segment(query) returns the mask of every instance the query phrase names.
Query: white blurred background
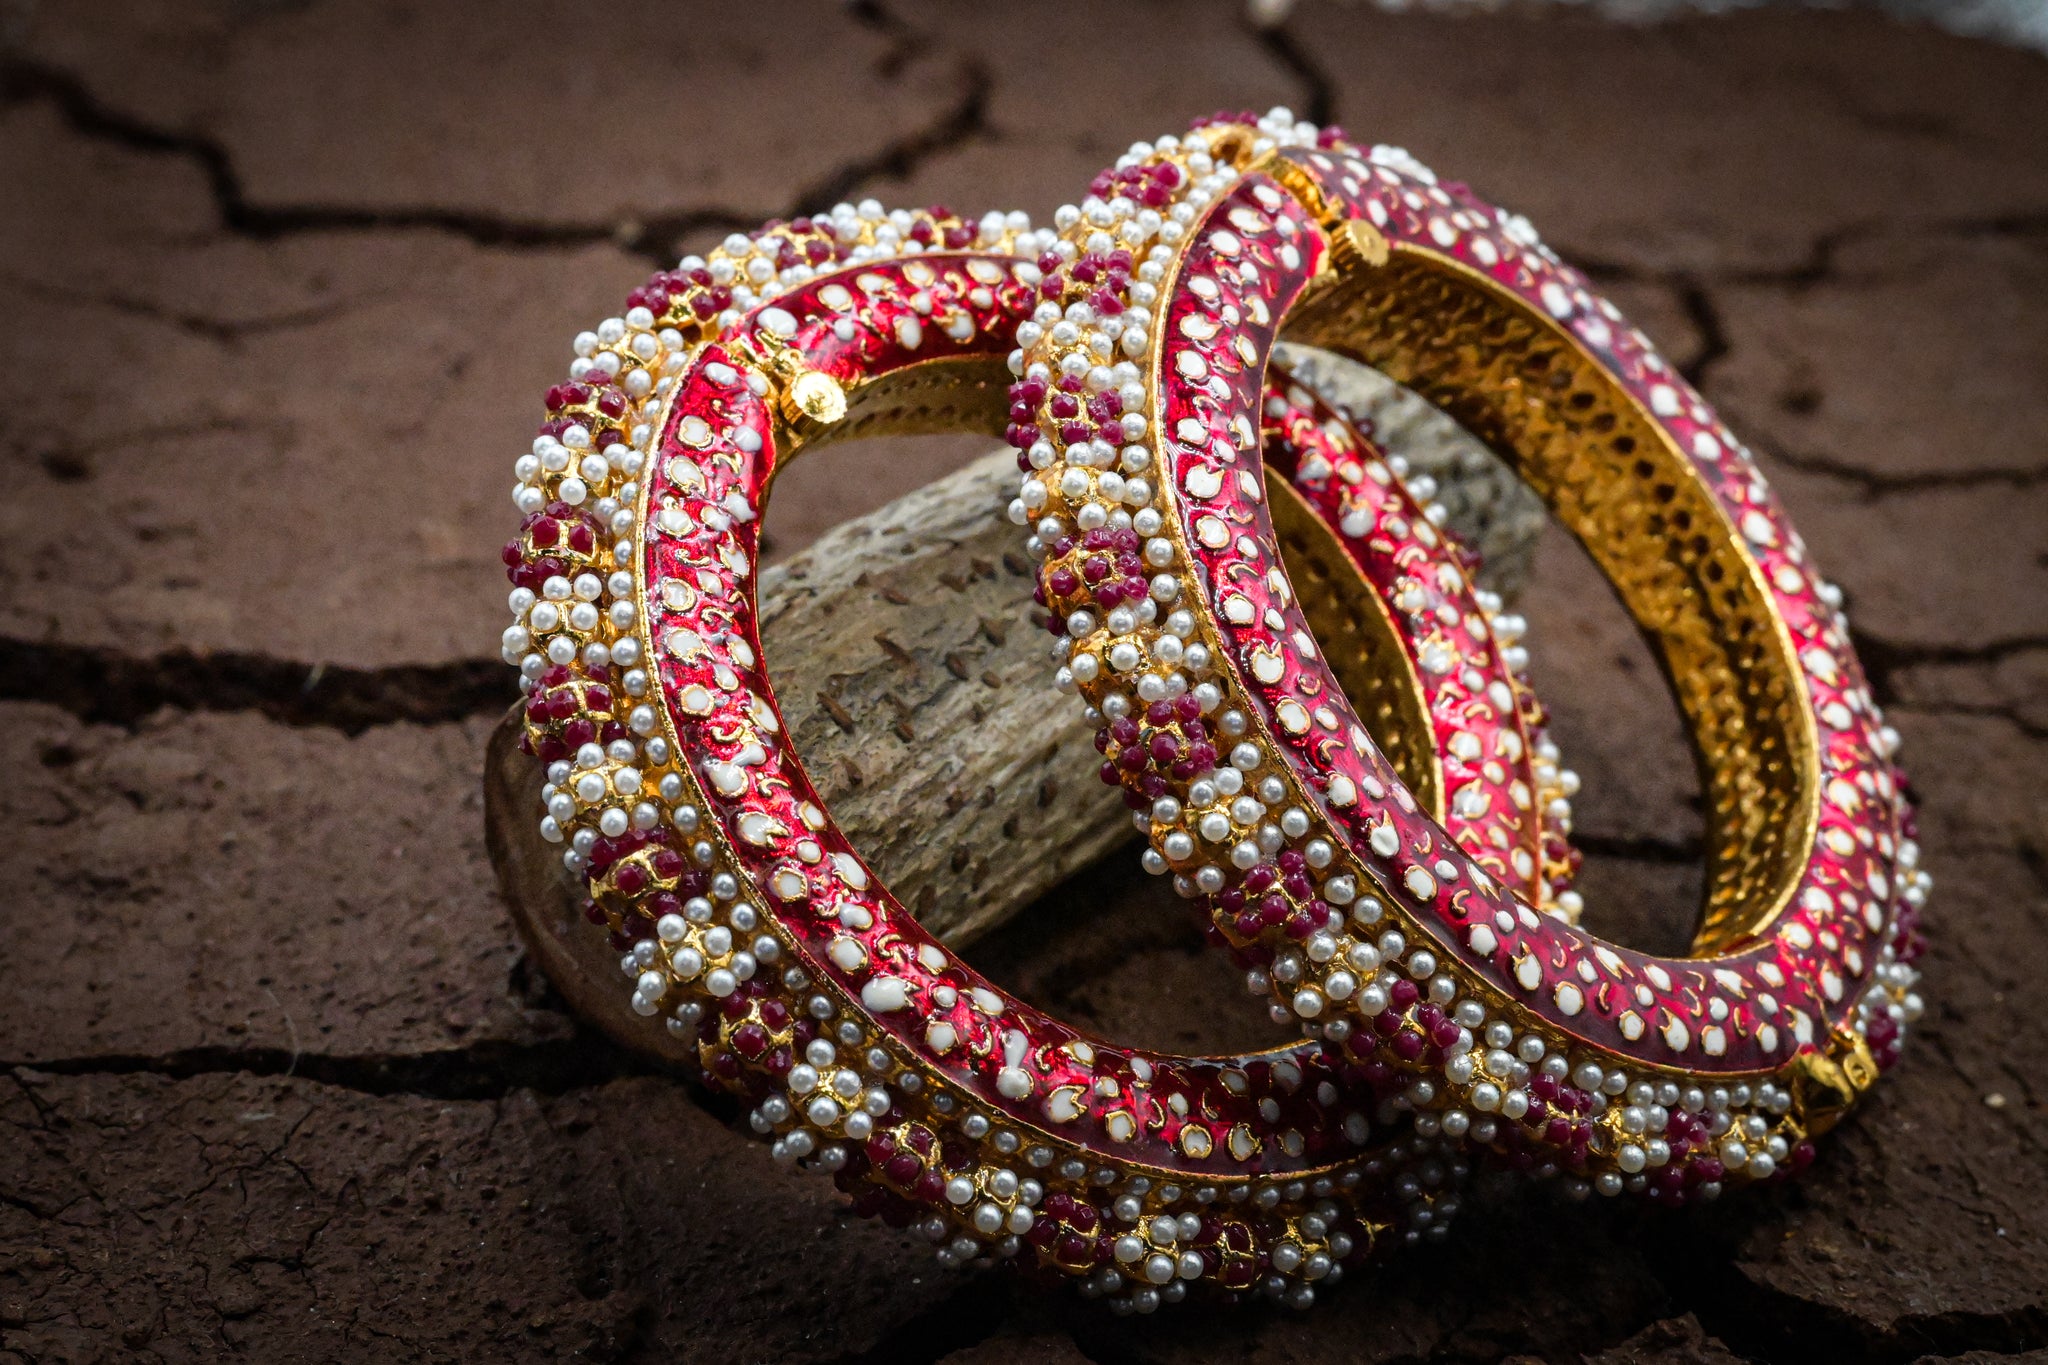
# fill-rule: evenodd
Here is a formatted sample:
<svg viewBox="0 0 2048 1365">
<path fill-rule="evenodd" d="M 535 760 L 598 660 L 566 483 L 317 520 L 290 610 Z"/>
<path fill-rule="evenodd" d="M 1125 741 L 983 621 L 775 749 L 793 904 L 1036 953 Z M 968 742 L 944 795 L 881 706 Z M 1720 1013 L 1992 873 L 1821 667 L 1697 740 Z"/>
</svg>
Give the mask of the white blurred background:
<svg viewBox="0 0 2048 1365">
<path fill-rule="evenodd" d="M 1909 19 L 1932 23 L 1958 33 L 1980 36 L 2048 52 L 2048 0 L 1249 0 L 1248 8 L 1255 23 L 1277 24 L 1298 5 L 1330 3 L 1371 3 L 1384 10 L 1442 13 L 1479 12 L 1546 6 L 1579 8 L 1618 20 L 1647 23 L 1686 13 L 1719 13 L 1772 6 L 1818 9 L 1870 9 Z"/>
</svg>

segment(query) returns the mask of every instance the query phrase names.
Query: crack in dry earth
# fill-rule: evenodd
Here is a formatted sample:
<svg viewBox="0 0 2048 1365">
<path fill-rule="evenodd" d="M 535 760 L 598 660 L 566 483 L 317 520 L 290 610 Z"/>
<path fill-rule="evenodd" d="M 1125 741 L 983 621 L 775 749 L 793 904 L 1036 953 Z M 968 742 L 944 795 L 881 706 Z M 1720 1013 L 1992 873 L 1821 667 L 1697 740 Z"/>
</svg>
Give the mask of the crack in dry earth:
<svg viewBox="0 0 2048 1365">
<path fill-rule="evenodd" d="M 800 191 L 786 208 L 761 212 L 722 206 L 677 207 L 625 214 L 603 222 L 549 222 L 441 207 L 362 208 L 333 204 L 260 204 L 251 199 L 227 147 L 203 134 L 160 127 L 114 107 L 71 72 L 16 56 L 0 60 L 0 102 L 47 101 L 77 134 L 140 152 L 179 157 L 199 168 L 224 229 L 261 242 L 299 234 L 357 231 L 427 230 L 449 234 L 487 248 L 548 250 L 607 242 L 663 267 L 673 264 L 683 240 L 707 230 L 746 231 L 770 219 L 796 217 L 825 210 L 877 177 L 908 177 L 926 160 L 984 135 L 991 76 L 976 58 L 961 61 L 956 77 L 958 95 L 930 124 L 838 167 Z"/>
<path fill-rule="evenodd" d="M 600 1086 L 624 1077 L 654 1073 L 654 1069 L 594 1034 L 579 1031 L 571 1037 L 532 1043 L 486 1042 L 442 1050 L 405 1053 L 332 1054 L 273 1047 L 197 1046 L 160 1054 L 100 1053 L 74 1057 L 0 1060 L 0 1071 L 73 1076 L 108 1075 L 151 1075 L 180 1080 L 209 1075 L 245 1075 L 302 1080 L 375 1096 L 405 1096 L 452 1101 L 496 1100 L 520 1090 L 551 1096 Z"/>
<path fill-rule="evenodd" d="M 1850 632 L 1855 653 L 1880 705 L 1891 705 L 1898 695 L 1894 677 L 1902 670 L 1918 666 L 1966 666 L 1993 665 L 2032 651 L 2048 649 L 2048 635 L 2018 635 L 1967 645 L 1893 640 L 1853 626 Z"/>
<path fill-rule="evenodd" d="M 1683 269 L 1649 266 L 1567 242 L 1552 243 L 1562 255 L 1594 281 L 1705 288 L 1738 287 L 1781 288 L 1797 294 L 1828 285 L 1876 284 L 1912 277 L 1919 269 L 1908 266 L 1892 270 L 1846 270 L 1840 259 L 1851 247 L 1888 238 L 1910 241 L 1937 241 L 1945 239 L 2025 239 L 2048 236 L 2048 210 L 2024 210 L 1996 215 L 1928 219 L 1902 223 L 1885 220 L 1855 220 L 1814 234 L 1803 250 L 1780 265 L 1691 267 Z"/>
<path fill-rule="evenodd" d="M 0 638 L 0 697 L 49 701 L 86 720 L 132 726 L 161 708 L 257 712 L 285 724 L 357 731 L 395 721 L 445 722 L 498 713 L 515 695 L 510 675 L 496 658 L 370 668 L 177 649 L 149 656 L 51 641 Z M 261 241 L 319 232 L 422 230 L 452 234 L 482 247 L 521 250 L 609 243 L 664 265 L 693 232 L 748 229 L 769 215 L 722 206 L 672 207 L 601 222 L 548 222 L 446 208 L 254 204 L 226 145 L 203 135 L 153 125 L 109 104 L 73 74 L 24 60 L 0 61 L 0 99 L 48 102 L 78 135 L 192 163 L 206 180 L 223 229 Z M 1771 1364 L 1824 1360 L 1873 1365 L 1978 1352 L 2012 1355 L 2048 1347 L 2048 1304 L 2034 1301 L 2005 1312 L 1908 1313 L 1882 1322 L 1775 1287 L 1736 1262 L 1734 1249 L 1686 1243 L 1652 1258 L 1668 1303 L 1610 1320 L 1572 1343 L 1573 1351 L 1602 1351 L 1677 1313 L 1691 1312 L 1708 1334 L 1745 1358 Z M 143 1074 L 179 1080 L 222 1073 L 291 1078 L 371 1095 L 495 1103 L 520 1090 L 558 1096 L 650 1070 L 602 1040 L 582 1033 L 547 1043 L 485 1043 L 421 1053 L 320 1054 L 282 1048 L 195 1047 L 161 1054 L 119 1053 L 0 1063 L 10 1074 Z M 1680 372 L 1702 387 L 1730 352 L 1715 292 L 1730 285 L 1802 291 L 1890 279 L 1888 272 L 1845 269 L 1842 257 L 1854 245 L 1885 236 L 2036 237 L 2048 232 L 2048 214 L 2025 212 L 1906 226 L 1858 221 L 1815 236 L 1802 257 L 1765 269 L 1659 271 L 1611 261 L 1592 270 L 1596 278 L 1640 281 L 1669 291 L 1700 340 Z M 926 125 L 819 177 L 795 196 L 784 217 L 817 210 L 877 179 L 909 177 L 930 160 L 989 136 L 990 72 L 971 57 L 958 63 L 959 94 Z M 1021 1311 L 1045 1315 L 1004 1277 L 966 1279 L 939 1302 L 900 1321 L 868 1349 L 838 1357 L 840 1363 L 933 1361 L 998 1338 Z M 1860 634 L 1856 642 L 1879 699 L 1904 711 L 2000 717 L 2035 739 L 2048 732 L 2004 705 L 1896 697 L 1901 669 L 1981 667 L 2048 646 L 2048 636 L 2023 635 L 1962 647 Z M 2032 487 L 2048 477 L 2048 467 L 1880 474 L 1821 453 L 1774 452 L 1789 468 L 1853 483 L 1868 500 L 1964 486 Z M 1257 42 L 1299 85 L 1304 116 L 1326 122 L 1334 111 L 1335 84 L 1285 27 L 1256 30 Z M 1140 1358 L 1120 1328 L 1085 1309 L 1052 1308 L 1056 1327 L 1085 1359 L 1122 1365 Z M 1698 842 L 1579 833 L 1574 840 L 1591 855 L 1664 864 L 1698 861 Z M 854 0 L 851 17 L 891 40 L 876 69 L 890 78 L 912 58 L 919 34 L 875 0 Z M 157 312 L 164 323 L 227 343 L 272 328 L 322 320 L 313 314 L 244 323 Z M 1453 1337 L 1409 1358 L 1418 1362 L 1492 1359 L 1515 1344 Z M 656 1306 L 638 1305 L 616 1352 L 650 1347 Z M 301 1276 L 324 1221 L 284 1255 L 262 1258 Z M 44 457 L 54 478 L 90 474 L 82 456 L 66 451 Z M 2048 888 L 2048 856 L 2022 840 L 2019 855 Z M 0 1205 L 43 1216 L 51 1212 L 1 1192 Z M 1888 131 L 1946 137 L 1953 129 L 1915 124 Z M 141 312 L 152 307 L 112 295 L 100 302 Z M 0 1308 L 0 1328 L 15 1327 L 9 1305 Z M 1099 964 L 1073 962 L 1081 980 Z M 362 1329 L 401 1344 L 367 1320 Z"/>
<path fill-rule="evenodd" d="M 1245 18 L 1244 23 L 1254 39 L 1285 71 L 1300 83 L 1302 96 L 1295 111 L 1297 115 L 1319 125 L 1330 125 L 1335 117 L 1335 86 L 1329 76 L 1315 61 L 1299 38 L 1285 25 L 1260 26 Z"/>
<path fill-rule="evenodd" d="M 1893 496 L 2000 485 L 2021 491 L 2048 481 L 2048 467 L 2007 467 L 1959 468 L 1882 474 L 1831 456 L 1792 450 L 1776 443 L 1766 447 L 1771 458 L 1799 472 L 1830 478 L 1854 485 L 1865 502 Z"/>
<path fill-rule="evenodd" d="M 1824 1361 L 1847 1365 L 1905 1365 L 1912 1361 L 1984 1352 L 2015 1355 L 2048 1347 L 2048 1301 L 2001 1313 L 1958 1312 L 1899 1315 L 1883 1327 L 1852 1313 L 1787 1292 L 1738 1267 L 1730 1251 L 1715 1252 L 1695 1245 L 1665 1247 L 1651 1254 L 1660 1278 L 1677 1303 L 1695 1315 L 1707 1332 L 1744 1357 L 1767 1364 Z"/>
<path fill-rule="evenodd" d="M 0 637 L 0 700 L 38 701 L 59 706 L 85 721 L 132 727 L 161 708 L 223 712 L 254 711 L 291 726 L 331 727 L 353 735 L 374 726 L 399 722 L 442 723 L 501 712 L 517 698 L 516 682 L 501 660 L 477 658 L 434 664 L 397 665 L 369 668 L 292 660 L 238 651 L 204 652 L 176 649 L 152 656 L 128 655 L 107 647 Z"/>
<path fill-rule="evenodd" d="M 2035 740 L 2048 740 L 2048 725 L 2024 715 L 2016 706 L 1936 700 L 1925 701 L 1905 700 L 1891 702 L 1887 708 L 1894 713 L 1960 717 L 1997 720 L 2009 724 L 2024 737 Z"/>
</svg>

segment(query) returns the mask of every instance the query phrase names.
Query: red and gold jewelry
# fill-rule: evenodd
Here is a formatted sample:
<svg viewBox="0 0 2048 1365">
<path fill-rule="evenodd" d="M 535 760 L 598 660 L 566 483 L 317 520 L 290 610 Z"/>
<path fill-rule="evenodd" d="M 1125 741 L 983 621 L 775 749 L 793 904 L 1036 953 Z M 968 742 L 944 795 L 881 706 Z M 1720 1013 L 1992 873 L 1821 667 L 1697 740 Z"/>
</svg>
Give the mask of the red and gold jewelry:
<svg viewBox="0 0 2048 1365">
<path fill-rule="evenodd" d="M 1185 688 L 1233 742 L 1226 762 L 1273 797 L 1253 809 L 1195 799 L 1210 778 L 1117 763 L 1130 782 L 1163 776 L 1173 803 L 1154 802 L 1149 864 L 1207 902 L 1231 943 L 1259 954 L 1275 998 L 1379 1081 L 1401 1078 L 1426 1130 L 1466 1136 L 1586 1188 L 1678 1199 L 1793 1170 L 1895 1055 L 1903 1028 L 1916 1016 L 1917 910 L 1927 890 L 1888 731 L 1852 654 L 1836 591 L 1820 579 L 1748 454 L 1668 364 L 1527 227 L 1391 148 L 1363 152 L 1278 110 L 1264 119 L 1226 115 L 1181 137 L 1136 146 L 1056 220 L 1061 231 L 1014 369 L 1035 456 L 1023 487 L 1048 588 L 1085 553 L 1089 525 L 1117 512 L 1153 518 L 1144 549 L 1157 598 L 1176 603 L 1181 620 L 1070 630 L 1061 676 L 1107 713 L 1148 687 Z M 1590 550 L 1665 658 L 1700 751 L 1712 826 L 1707 909 L 1693 957 L 1659 958 L 1604 941 L 1505 886 L 1499 868 L 1469 854 L 1376 745 L 1318 646 L 1300 594 L 1282 567 L 1260 462 L 1260 377 L 1284 319 L 1289 338 L 1352 355 L 1429 397 L 1508 458 Z M 1104 495 L 1098 436 L 1060 424 L 1051 394 L 1098 389 L 1119 361 L 1143 373 L 1118 435 L 1162 471 L 1143 507 Z"/>
<path fill-rule="evenodd" d="M 549 769 L 543 833 L 591 883 L 592 916 L 614 931 L 637 1011 L 697 1040 L 707 1078 L 744 1095 L 778 1156 L 831 1169 L 862 1211 L 921 1225 L 949 1262 L 1024 1255 L 1139 1310 L 1179 1297 L 1191 1280 L 1305 1302 L 1347 1262 L 1436 1223 L 1455 1206 L 1456 1156 L 1368 1114 L 1374 1094 L 1332 1069 L 1319 1043 L 1225 1059 L 1160 1056 L 1097 1042 L 992 987 L 920 928 L 845 843 L 786 741 L 755 631 L 756 529 L 772 474 L 806 444 L 881 430 L 1000 428 L 1007 340 L 1038 299 L 1037 253 L 1052 244 L 1016 219 L 882 213 L 866 207 L 772 228 L 652 280 L 625 315 L 580 338 L 570 381 L 549 393 L 550 421 L 517 472 L 525 526 L 505 555 L 515 586 L 504 652 L 528 680 L 528 741 Z M 1338 443 L 1321 409 L 1319 449 L 1293 458 L 1308 489 L 1331 479 L 1396 478 L 1355 436 Z M 1205 744 L 1207 730 L 1181 698 L 1164 698 L 1180 745 Z M 1504 826 L 1503 846 L 1544 848 L 1545 834 Z M 1517 726 L 1535 717 L 1509 672 Z M 1454 550 L 1438 536 L 1433 553 L 1455 566 Z M 1531 808 L 1531 831 L 1557 813 Z M 1534 872 L 1516 883 L 1550 894 Z"/>
</svg>

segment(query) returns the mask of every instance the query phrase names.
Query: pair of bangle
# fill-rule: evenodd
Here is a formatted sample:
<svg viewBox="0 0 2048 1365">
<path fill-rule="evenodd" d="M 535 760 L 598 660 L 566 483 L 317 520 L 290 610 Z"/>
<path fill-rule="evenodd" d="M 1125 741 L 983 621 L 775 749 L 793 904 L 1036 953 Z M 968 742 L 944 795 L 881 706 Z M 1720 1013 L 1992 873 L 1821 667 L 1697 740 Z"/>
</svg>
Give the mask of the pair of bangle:
<svg viewBox="0 0 2048 1365">
<path fill-rule="evenodd" d="M 1279 112 L 1223 116 L 1127 153 L 1045 231 L 1021 218 L 847 207 L 738 236 L 636 290 L 625 313 L 584 334 L 518 478 L 505 656 L 523 674 L 527 746 L 548 769 L 542 834 L 589 885 L 589 916 L 614 935 L 633 1011 L 695 1045 L 706 1080 L 741 1095 L 776 1157 L 830 1171 L 860 1211 L 921 1228 L 951 1265 L 1006 1258 L 1074 1279 L 1121 1310 L 1149 1311 L 1198 1287 L 1304 1305 L 1354 1263 L 1444 1228 L 1475 1156 L 1561 1179 L 1570 1190 L 1681 1201 L 1792 1173 L 1886 1065 L 1916 1012 L 1917 911 L 1926 893 L 1901 776 L 1837 607 L 1747 453 L 1643 338 L 1516 219 L 1390 148 L 1364 150 Z M 1170 1056 L 1096 1040 L 996 988 L 920 927 L 838 831 L 786 736 L 757 633 L 758 524 L 774 472 L 810 446 L 872 433 L 941 430 L 1003 432 L 1023 471 L 1011 518 L 1028 527 L 1062 688 L 1080 695 L 1111 782 L 1147 839 L 1146 866 L 1195 901 L 1300 1043 L 1244 1057 Z M 1268 356 L 1280 334 L 1365 361 L 1436 402 L 1512 463 L 1591 552 L 1664 658 L 1699 751 L 1710 815 L 1707 910 L 1691 955 L 1645 955 L 1579 929 L 1568 838 L 1573 780 L 1544 736 L 1518 633 L 1395 459 Z"/>
</svg>

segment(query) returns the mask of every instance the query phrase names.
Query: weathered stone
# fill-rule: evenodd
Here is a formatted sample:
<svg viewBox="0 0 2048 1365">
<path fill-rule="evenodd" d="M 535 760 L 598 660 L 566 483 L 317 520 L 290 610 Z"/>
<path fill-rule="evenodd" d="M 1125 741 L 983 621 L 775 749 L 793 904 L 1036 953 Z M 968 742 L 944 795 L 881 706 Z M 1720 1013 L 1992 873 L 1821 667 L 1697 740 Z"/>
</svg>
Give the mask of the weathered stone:
<svg viewBox="0 0 2048 1365">
<path fill-rule="evenodd" d="M 792 739 L 844 833 L 925 925 L 951 943 L 967 943 L 1132 838 L 1121 800 L 1100 784 L 1088 732 L 1072 703 L 1049 686 L 1042 634 L 1029 609 L 1032 571 L 1002 510 L 1017 484 L 1013 453 L 990 455 L 841 526 L 760 576 L 761 628 Z M 584 938 L 579 891 L 535 831 L 540 765 L 515 753 L 516 713 L 503 720 L 486 779 L 495 864 L 542 966 L 578 1007 L 606 1000 L 630 1044 L 647 1036 L 636 1017 L 625 1017 L 607 951 Z M 1397 418 L 1387 445 L 1440 472 L 1445 496 L 1459 507 L 1447 524 L 1507 562 L 1491 581 L 1504 590 L 1518 587 L 1541 522 L 1541 505 L 1472 439 L 1412 396 L 1400 399 L 1373 372 L 1334 357 L 1319 357 L 1317 375 Z M 797 469 L 830 467 L 842 452 L 833 447 L 795 462 Z M 566 978 L 596 975 L 603 984 L 594 998 Z"/>
</svg>

